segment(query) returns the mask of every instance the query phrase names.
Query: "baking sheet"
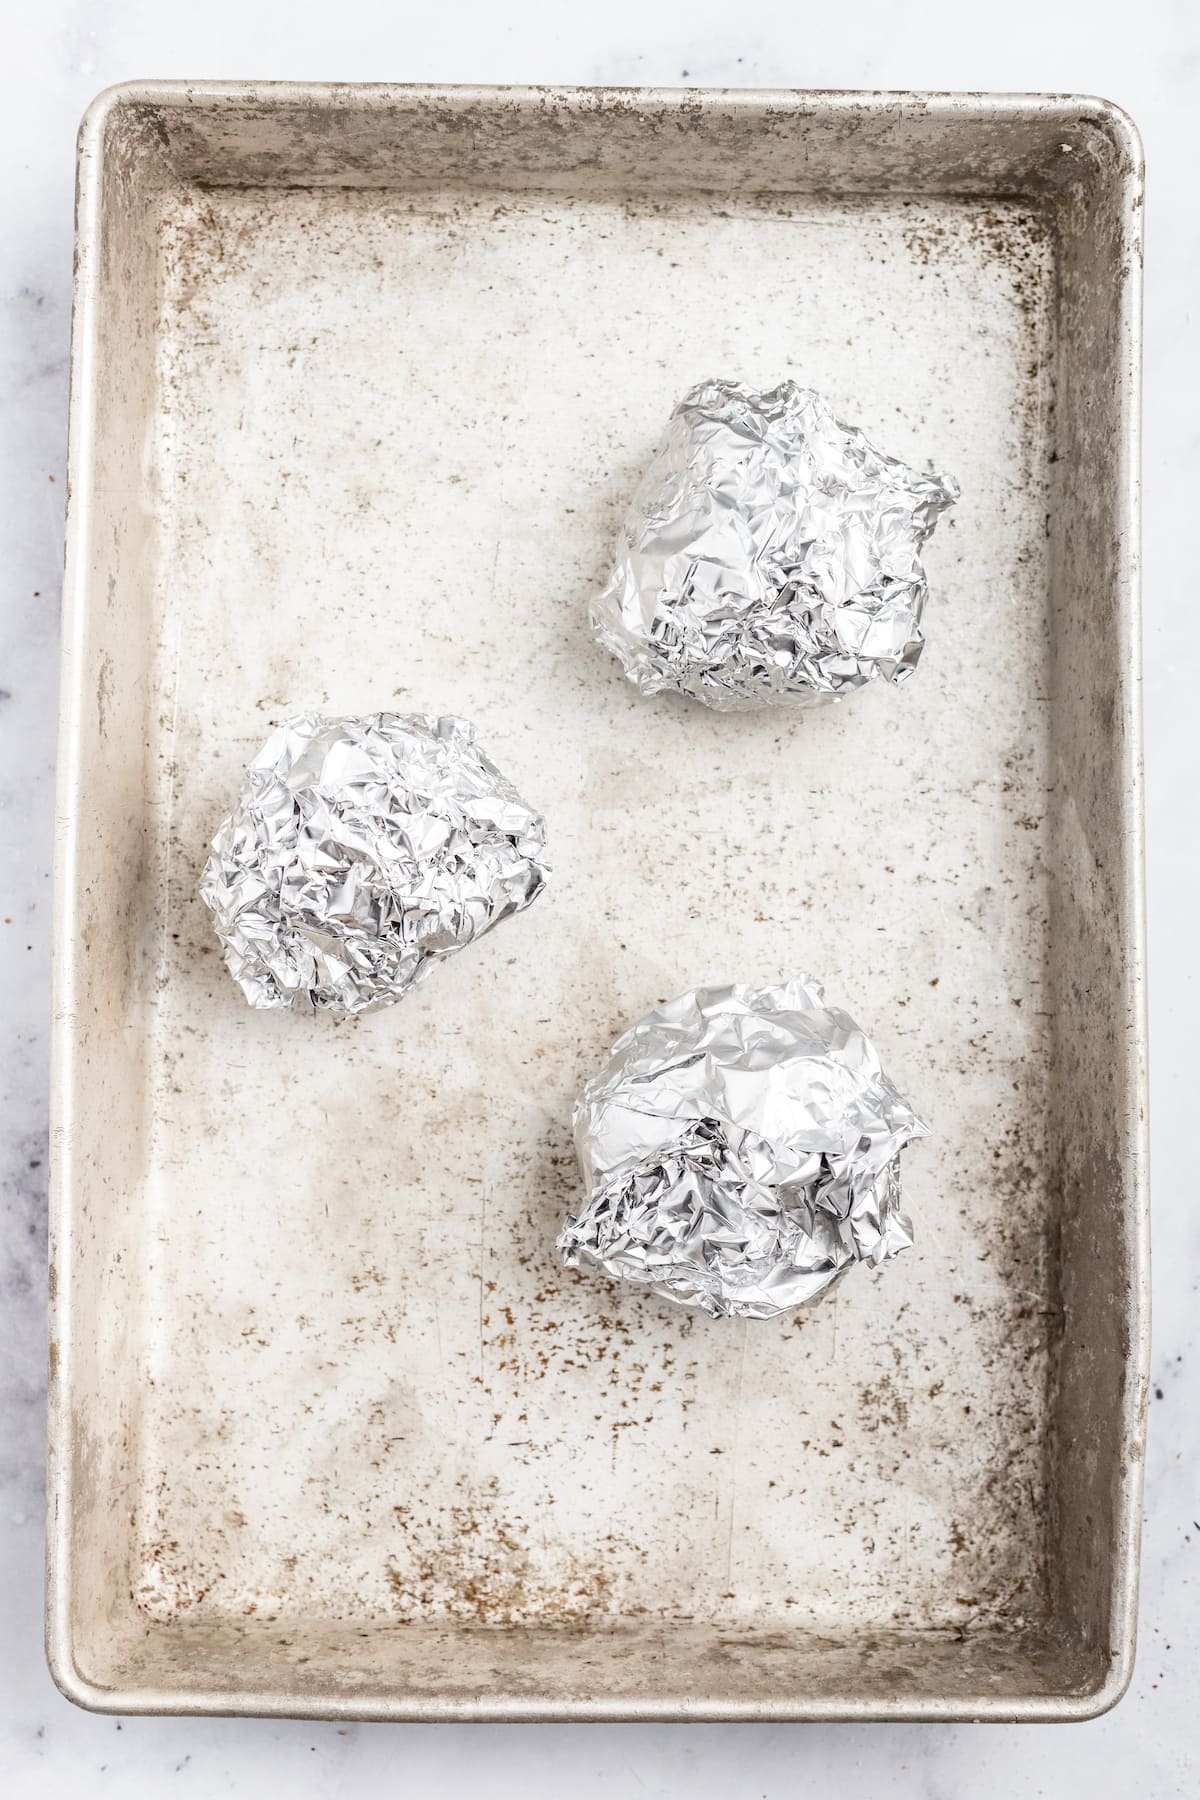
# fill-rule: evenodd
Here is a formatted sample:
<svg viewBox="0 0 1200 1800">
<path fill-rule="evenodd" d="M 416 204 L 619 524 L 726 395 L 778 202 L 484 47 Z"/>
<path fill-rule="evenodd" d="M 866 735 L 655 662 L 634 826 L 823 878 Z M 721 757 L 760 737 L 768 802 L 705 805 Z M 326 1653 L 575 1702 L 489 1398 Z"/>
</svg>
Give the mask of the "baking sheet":
<svg viewBox="0 0 1200 1800">
<path fill-rule="evenodd" d="M 92 129 L 143 181 L 143 211 L 94 223 L 100 267 L 76 347 L 74 552 L 81 659 L 69 669 L 60 990 L 60 1260 L 69 1231 L 71 1329 L 107 1351 L 58 1394 L 59 1556 L 52 1569 L 52 1659 L 67 1690 L 96 1705 L 405 1716 L 790 1716 L 1094 1710 L 1117 1692 L 1129 1658 L 1130 1456 L 1137 1448 L 1139 1167 L 1128 1140 L 1103 1173 L 1076 1174 L 1072 1143 L 1099 1065 L 1127 1108 L 1136 1076 L 1137 840 L 1116 841 L 1115 889 L 1081 899 L 1074 859 L 1097 848 L 1073 787 L 1072 760 L 1096 769 L 1097 813 L 1136 821 L 1136 743 L 1087 699 L 1122 692 L 1121 640 L 1062 653 L 1070 535 L 1053 467 L 1065 442 L 1062 215 L 1042 191 L 976 191 L 948 148 L 938 190 L 860 192 L 852 144 L 841 194 L 803 177 L 698 190 L 662 149 L 659 182 L 621 164 L 628 107 L 587 165 L 588 98 L 479 97 L 471 129 L 487 183 L 437 151 L 428 93 L 161 89 L 119 95 Z M 713 1322 L 557 1267 L 551 1239 L 574 1193 L 570 1100 L 621 1025 L 686 986 L 812 970 L 861 1018 L 935 1135 L 905 1160 L 919 1249 L 880 1275 L 861 1273 L 826 1306 L 769 1324 Z M 632 485 L 677 394 L 710 373 L 810 381 L 896 455 L 954 471 L 964 498 L 930 546 L 929 644 L 913 683 L 801 719 L 720 717 L 682 703 L 640 701 L 590 639 L 585 619 Z M 194 888 L 208 838 L 269 725 L 292 710 L 456 710 L 549 820 L 557 877 L 535 915 L 507 924 L 392 1011 L 348 1024 L 249 1013 L 227 978 Z M 1063 1360 L 1074 1332 L 1120 1407 L 1088 1454 L 1120 1529 L 1086 1532 L 1110 1603 L 1097 1627 L 1074 1598 Z M 1105 1015 L 1064 1055 L 1062 1028 L 1089 931 L 1113 946 Z M 89 397 L 88 330 L 143 347 L 126 397 Z M 1103 1341 L 1073 1260 L 1097 1255 L 1132 1347 Z M 147 287 L 103 267 L 104 232 L 135 240 Z M 85 1557 L 71 1547 L 102 1492 L 121 1502 Z M 686 103 L 645 100 L 642 118 L 680 129 Z M 99 1067 L 110 1097 L 103 1112 L 79 1104 Z M 982 102 L 953 120 L 997 128 Z M 719 154 L 718 112 L 695 131 Z"/>
</svg>

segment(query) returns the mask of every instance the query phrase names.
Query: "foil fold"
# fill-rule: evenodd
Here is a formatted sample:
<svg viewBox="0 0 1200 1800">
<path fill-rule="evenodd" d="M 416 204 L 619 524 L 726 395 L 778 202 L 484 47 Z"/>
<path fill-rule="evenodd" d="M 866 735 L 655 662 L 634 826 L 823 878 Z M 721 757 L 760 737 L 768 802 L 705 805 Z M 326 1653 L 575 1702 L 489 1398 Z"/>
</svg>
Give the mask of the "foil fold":
<svg viewBox="0 0 1200 1800">
<path fill-rule="evenodd" d="M 587 1194 L 580 1212 L 568 1218 L 556 1244 L 568 1267 L 587 1265 L 714 1316 L 767 1318 L 825 1295 L 857 1262 L 878 1266 L 912 1245 L 912 1230 L 900 1204 L 899 1152 L 928 1131 L 888 1078 L 869 1039 L 845 1012 L 826 1003 L 821 985 L 807 977 L 777 985 L 707 988 L 686 994 L 654 1010 L 615 1041 L 605 1065 L 585 1086 L 574 1112 L 575 1147 Z"/>
<path fill-rule="evenodd" d="M 227 965 L 251 1006 L 361 1014 L 399 999 L 435 965 L 538 897 L 548 873 L 544 822 L 479 747 L 474 727 L 462 719 L 378 713 L 355 718 L 304 713 L 281 723 L 249 766 L 236 806 L 217 831 L 200 883 L 200 897 L 211 912 Z"/>
<path fill-rule="evenodd" d="M 952 477 L 918 472 L 877 448 L 861 431 L 838 420 L 818 393 L 789 381 L 761 393 L 741 384 L 712 379 L 695 386 L 676 406 L 660 446 L 640 483 L 623 526 L 610 580 L 590 611 L 593 630 L 645 695 L 676 689 L 720 710 L 828 702 L 875 679 L 898 685 L 913 675 L 924 643 L 921 624 L 928 589 L 920 548 L 960 491 Z"/>
</svg>

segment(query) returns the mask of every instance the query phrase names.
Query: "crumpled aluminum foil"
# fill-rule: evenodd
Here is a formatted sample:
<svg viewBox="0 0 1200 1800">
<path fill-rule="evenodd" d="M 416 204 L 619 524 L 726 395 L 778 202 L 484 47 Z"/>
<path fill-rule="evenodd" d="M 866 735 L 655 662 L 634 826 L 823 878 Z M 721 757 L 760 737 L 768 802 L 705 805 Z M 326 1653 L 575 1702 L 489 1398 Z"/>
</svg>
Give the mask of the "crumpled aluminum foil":
<svg viewBox="0 0 1200 1800">
<path fill-rule="evenodd" d="M 917 472 L 879 450 L 859 430 L 841 423 L 817 393 L 789 381 L 761 394 L 741 384 L 712 380 L 696 385 L 677 406 L 625 520 L 610 581 L 592 608 L 592 627 L 645 695 L 675 688 L 721 710 L 829 701 L 876 678 L 899 684 L 913 674 L 922 648 L 921 618 L 928 590 L 920 548 L 960 491 L 953 478 Z"/>
<path fill-rule="evenodd" d="M 544 823 L 479 747 L 474 727 L 461 719 L 380 713 L 359 717 L 296 716 L 278 727 L 250 766 L 235 809 L 218 830 L 200 884 L 200 897 L 211 910 L 229 970 L 252 1006 L 359 1014 L 397 1000 L 435 964 L 536 899 L 548 874 Z"/>
<path fill-rule="evenodd" d="M 588 1196 L 579 1216 L 570 1216 L 556 1243 L 569 1267 L 586 1263 L 713 1316 L 770 1317 L 826 1294 L 854 1263 L 881 1264 L 912 1244 L 911 1226 L 900 1210 L 899 1154 L 904 1145 L 928 1131 L 885 1075 L 870 1040 L 845 1012 L 826 1004 L 820 984 L 800 977 L 778 986 L 731 986 L 691 992 L 651 1012 L 616 1041 L 604 1068 L 586 1084 L 574 1113 L 575 1145 Z"/>
</svg>

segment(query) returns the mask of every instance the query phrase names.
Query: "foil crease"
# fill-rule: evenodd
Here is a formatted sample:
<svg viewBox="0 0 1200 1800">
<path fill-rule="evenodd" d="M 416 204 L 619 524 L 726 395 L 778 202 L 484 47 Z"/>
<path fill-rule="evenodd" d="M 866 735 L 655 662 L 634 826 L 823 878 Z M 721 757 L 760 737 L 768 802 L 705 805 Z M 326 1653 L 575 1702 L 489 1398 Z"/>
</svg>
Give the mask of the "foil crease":
<svg viewBox="0 0 1200 1800">
<path fill-rule="evenodd" d="M 653 1011 L 616 1040 L 604 1067 L 587 1083 L 574 1111 L 575 1144 L 587 1196 L 581 1212 L 568 1218 L 556 1244 L 567 1266 L 589 1265 L 711 1315 L 767 1318 L 825 1295 L 856 1262 L 878 1266 L 913 1244 L 911 1226 L 901 1210 L 899 1164 L 901 1148 L 928 1131 L 888 1079 L 869 1039 L 846 1013 L 827 1004 L 817 981 L 799 977 L 777 986 L 731 986 L 693 991 Z"/>
<path fill-rule="evenodd" d="M 920 552 L 941 514 L 960 494 L 951 477 L 920 473 L 876 448 L 862 432 L 839 421 L 819 394 L 787 380 L 766 392 L 715 379 L 695 386 L 678 404 L 625 519 L 610 580 L 591 610 L 592 628 L 643 694 L 676 689 L 721 710 L 828 702 L 877 678 L 899 685 L 912 675 L 923 645 L 921 622 L 928 589 Z"/>
<path fill-rule="evenodd" d="M 380 713 L 359 717 L 322 717 L 308 712 L 280 724 L 249 767 L 235 809 L 219 828 L 200 882 L 200 895 L 212 914 L 228 968 L 251 1006 L 360 1014 L 401 998 L 432 967 L 538 897 L 547 876 L 544 823 L 478 746 L 474 727 L 461 719 Z"/>
</svg>

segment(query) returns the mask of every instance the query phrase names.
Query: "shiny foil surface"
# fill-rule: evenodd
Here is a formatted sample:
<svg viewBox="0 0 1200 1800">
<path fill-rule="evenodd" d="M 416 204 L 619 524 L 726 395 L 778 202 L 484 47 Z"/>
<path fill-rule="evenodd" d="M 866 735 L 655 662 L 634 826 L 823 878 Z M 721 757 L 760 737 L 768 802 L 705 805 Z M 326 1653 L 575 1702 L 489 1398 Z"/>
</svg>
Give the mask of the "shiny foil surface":
<svg viewBox="0 0 1200 1800">
<path fill-rule="evenodd" d="M 696 386 L 678 404 L 625 520 L 610 581 L 592 608 L 592 628 L 644 694 L 676 689 L 721 710 L 830 701 L 877 678 L 899 685 L 914 672 L 923 644 L 921 621 L 928 589 L 920 549 L 960 489 L 952 478 L 918 472 L 879 450 L 858 430 L 839 421 L 819 394 L 787 380 L 768 392 L 713 379 Z"/>
<path fill-rule="evenodd" d="M 323 1009 L 352 1016 L 397 1000 L 435 965 L 538 897 L 548 873 L 544 821 L 480 749 L 473 726 L 460 719 L 378 713 L 361 717 L 296 716 L 279 726 L 250 765 L 237 805 L 218 830 L 200 884 L 200 896 L 211 911 L 228 967 L 252 1007 Z"/>
<path fill-rule="evenodd" d="M 690 992 L 651 1012 L 616 1041 L 603 1068 L 585 1086 L 574 1113 L 575 1144 L 587 1196 L 580 1213 L 568 1218 L 556 1244 L 568 1266 L 594 1265 L 611 1277 L 644 1284 L 663 1297 L 721 1316 L 766 1318 L 823 1296 L 855 1263 L 881 1264 L 912 1244 L 911 1227 L 900 1209 L 899 1152 L 928 1131 L 886 1076 L 870 1040 L 846 1013 L 827 1004 L 820 984 L 800 977 L 777 986 L 731 986 Z"/>
</svg>

